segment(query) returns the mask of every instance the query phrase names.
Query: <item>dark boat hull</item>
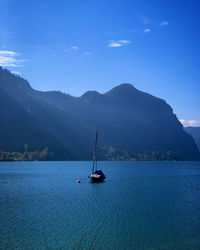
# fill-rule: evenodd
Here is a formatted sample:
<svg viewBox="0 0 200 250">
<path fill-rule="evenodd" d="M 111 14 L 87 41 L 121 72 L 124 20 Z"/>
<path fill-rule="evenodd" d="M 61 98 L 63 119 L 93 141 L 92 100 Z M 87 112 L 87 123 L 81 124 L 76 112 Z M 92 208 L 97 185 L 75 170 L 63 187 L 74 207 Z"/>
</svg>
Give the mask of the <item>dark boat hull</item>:
<svg viewBox="0 0 200 250">
<path fill-rule="evenodd" d="M 91 181 L 96 183 L 103 182 L 105 178 L 103 177 L 96 178 L 94 177 L 90 177 L 90 179 Z"/>
<path fill-rule="evenodd" d="M 90 180 L 93 182 L 103 182 L 106 177 L 102 171 L 103 170 L 97 170 L 89 176 Z"/>
</svg>

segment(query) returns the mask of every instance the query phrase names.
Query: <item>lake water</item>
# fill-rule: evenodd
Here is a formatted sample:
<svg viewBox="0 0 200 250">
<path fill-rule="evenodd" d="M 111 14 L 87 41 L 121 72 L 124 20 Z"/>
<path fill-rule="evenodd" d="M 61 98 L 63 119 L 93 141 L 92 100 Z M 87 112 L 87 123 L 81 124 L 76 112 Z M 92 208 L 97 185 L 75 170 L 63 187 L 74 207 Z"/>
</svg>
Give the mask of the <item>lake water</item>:
<svg viewBox="0 0 200 250">
<path fill-rule="evenodd" d="M 9 162 L 0 164 L 0 249 L 116 249 L 163 249 L 175 250 L 180 249 L 193 250 L 200 249 L 200 162 L 99 162 L 99 166 L 105 173 L 107 178 L 104 183 L 90 183 L 87 177 L 91 169 L 91 162 Z M 77 179 L 81 180 L 80 184 L 75 183 Z"/>
</svg>

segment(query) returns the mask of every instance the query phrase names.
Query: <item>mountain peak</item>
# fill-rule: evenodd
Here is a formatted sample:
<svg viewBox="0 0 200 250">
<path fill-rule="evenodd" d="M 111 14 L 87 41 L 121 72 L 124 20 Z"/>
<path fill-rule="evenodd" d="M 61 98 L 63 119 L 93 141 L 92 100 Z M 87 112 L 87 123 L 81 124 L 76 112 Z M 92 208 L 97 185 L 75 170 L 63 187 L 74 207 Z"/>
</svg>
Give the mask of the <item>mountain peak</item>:
<svg viewBox="0 0 200 250">
<path fill-rule="evenodd" d="M 134 91 L 134 93 L 138 91 L 132 84 L 128 83 L 123 83 L 113 88 L 104 94 L 108 95 L 117 94 L 117 95 L 120 94 L 133 93 Z"/>
<path fill-rule="evenodd" d="M 110 90 L 116 89 L 120 89 L 133 90 L 134 89 L 135 91 L 135 87 L 130 83 L 122 83 L 112 89 Z"/>
<path fill-rule="evenodd" d="M 10 71 L 5 68 L 4 68 L 0 66 L 0 80 L 1 84 L 4 84 L 5 80 L 6 82 L 6 86 L 4 87 L 8 88 L 13 87 L 11 86 L 16 85 L 14 86 L 23 90 L 32 90 L 32 88 L 27 80 L 20 76 L 10 72 Z M 2 75 L 3 77 L 3 79 L 1 79 Z M 11 83 L 12 81 L 12 85 Z"/>
<path fill-rule="evenodd" d="M 119 85 L 115 87 L 126 88 L 134 88 L 132 84 L 130 83 L 122 83 Z"/>
<path fill-rule="evenodd" d="M 82 98 L 91 98 L 96 97 L 102 94 L 98 93 L 100 92 L 94 91 L 88 91 L 84 93 L 81 97 Z"/>
</svg>

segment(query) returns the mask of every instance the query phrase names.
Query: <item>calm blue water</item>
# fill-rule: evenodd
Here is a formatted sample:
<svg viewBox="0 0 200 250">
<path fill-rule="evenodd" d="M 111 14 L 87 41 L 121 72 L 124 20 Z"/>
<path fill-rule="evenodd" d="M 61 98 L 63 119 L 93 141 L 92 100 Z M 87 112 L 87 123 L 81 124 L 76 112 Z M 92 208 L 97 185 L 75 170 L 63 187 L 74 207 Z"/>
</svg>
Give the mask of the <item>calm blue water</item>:
<svg viewBox="0 0 200 250">
<path fill-rule="evenodd" d="M 8 163 L 0 163 L 0 249 L 120 249 L 180 249 L 193 250 L 200 249 L 200 163 L 194 162 L 100 162 L 99 166 L 105 173 L 107 177 L 106 182 L 93 184 L 87 178 L 91 168 L 91 162 L 12 162 Z M 80 184 L 75 183 L 77 179 L 81 180 Z"/>
</svg>

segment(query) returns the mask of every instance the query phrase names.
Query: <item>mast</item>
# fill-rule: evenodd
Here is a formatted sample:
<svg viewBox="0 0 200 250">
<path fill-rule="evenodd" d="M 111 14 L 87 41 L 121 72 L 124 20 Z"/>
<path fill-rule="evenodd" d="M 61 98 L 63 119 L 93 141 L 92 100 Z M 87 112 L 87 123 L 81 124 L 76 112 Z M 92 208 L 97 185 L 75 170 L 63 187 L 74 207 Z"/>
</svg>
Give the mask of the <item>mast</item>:
<svg viewBox="0 0 200 250">
<path fill-rule="evenodd" d="M 95 172 L 97 169 L 97 150 L 98 136 L 98 131 L 96 128 L 96 138 L 95 149 L 96 163 L 96 167 Z"/>
<path fill-rule="evenodd" d="M 95 147 L 93 156 L 93 160 L 92 173 L 93 174 L 95 170 L 96 172 L 97 168 L 97 148 L 98 134 L 98 130 L 96 130 L 96 134 Z"/>
</svg>

